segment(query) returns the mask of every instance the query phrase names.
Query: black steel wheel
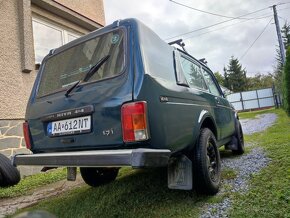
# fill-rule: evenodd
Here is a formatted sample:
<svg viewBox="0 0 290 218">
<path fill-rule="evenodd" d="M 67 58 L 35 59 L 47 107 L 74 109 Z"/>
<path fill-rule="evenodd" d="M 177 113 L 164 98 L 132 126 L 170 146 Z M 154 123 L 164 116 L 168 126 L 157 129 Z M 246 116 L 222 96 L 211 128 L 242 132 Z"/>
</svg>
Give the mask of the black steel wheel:
<svg viewBox="0 0 290 218">
<path fill-rule="evenodd" d="M 99 168 L 101 167 L 95 168 L 85 168 L 81 167 L 80 169 L 81 175 L 86 184 L 91 185 L 89 186 L 95 187 L 106 184 L 115 180 L 118 174 L 119 168 Z"/>
<path fill-rule="evenodd" d="M 244 139 L 242 127 L 239 120 L 237 119 L 235 123 L 235 131 L 236 129 L 235 136 L 236 140 L 235 141 L 237 150 L 236 148 L 236 150 L 232 150 L 232 153 L 238 155 L 240 155 L 244 153 L 245 152 L 244 143 Z"/>
<path fill-rule="evenodd" d="M 220 160 L 220 156 L 215 137 L 211 130 L 207 128 L 202 128 L 200 134 L 199 139 L 196 145 L 194 150 L 192 159 L 193 175 L 193 182 L 194 188 L 198 193 L 212 195 L 216 194 L 218 192 L 220 184 L 221 172 Z"/>
</svg>

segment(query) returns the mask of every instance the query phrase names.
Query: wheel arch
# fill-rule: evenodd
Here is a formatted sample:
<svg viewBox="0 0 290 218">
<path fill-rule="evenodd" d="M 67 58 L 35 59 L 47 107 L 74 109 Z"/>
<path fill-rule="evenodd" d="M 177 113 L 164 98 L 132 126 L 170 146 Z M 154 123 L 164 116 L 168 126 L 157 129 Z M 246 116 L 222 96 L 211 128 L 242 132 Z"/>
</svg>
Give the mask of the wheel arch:
<svg viewBox="0 0 290 218">
<path fill-rule="evenodd" d="M 218 132 L 217 127 L 213 119 L 213 118 L 208 115 L 206 116 L 204 116 L 201 121 L 200 123 L 200 127 L 199 130 L 204 129 L 202 128 L 207 128 L 211 130 L 213 133 L 217 141 L 218 139 Z"/>
<path fill-rule="evenodd" d="M 194 148 L 199 139 L 200 135 L 201 129 L 206 128 L 210 129 L 213 133 L 217 141 L 218 141 L 219 137 L 219 132 L 217 128 L 217 126 L 213 118 L 209 112 L 205 110 L 202 110 L 200 113 L 197 123 L 194 125 L 193 130 L 193 139 L 192 143 L 188 146 L 186 148 L 185 152 L 191 152 Z"/>
</svg>

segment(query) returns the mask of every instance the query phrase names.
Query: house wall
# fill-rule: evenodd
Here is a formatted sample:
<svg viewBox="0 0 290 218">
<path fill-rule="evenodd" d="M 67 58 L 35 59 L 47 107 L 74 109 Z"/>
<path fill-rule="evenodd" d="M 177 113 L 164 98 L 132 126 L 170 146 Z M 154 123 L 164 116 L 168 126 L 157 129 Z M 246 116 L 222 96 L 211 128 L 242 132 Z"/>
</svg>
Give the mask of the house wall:
<svg viewBox="0 0 290 218">
<path fill-rule="evenodd" d="M 103 8 L 103 1 L 101 0 L 54 0 L 57 2 L 89 18 L 90 19 L 95 21 L 100 24 L 104 26 L 105 24 L 105 19 L 104 10 L 100 10 L 100 8 Z"/>
<path fill-rule="evenodd" d="M 27 48 L 33 48 L 33 42 L 31 24 L 27 26 L 23 27 L 23 17 L 21 11 L 23 11 L 21 1 L 12 0 L 10 1 L 0 1 L 0 12 L 1 16 L 0 23 L 1 32 L 0 30 L 0 98 L 1 102 L 0 107 L 0 119 L 19 119 L 24 118 L 25 111 L 27 100 L 31 90 L 36 74 L 33 70 L 34 53 L 33 49 L 30 49 L 30 66 L 26 68 L 31 68 L 31 73 L 23 73 L 22 71 L 25 67 L 23 67 L 24 57 L 22 57 L 24 40 L 24 29 L 29 32 L 30 39 L 25 43 L 29 43 L 26 46 Z"/>
<path fill-rule="evenodd" d="M 33 69 L 34 65 L 33 38 L 32 39 L 31 23 L 27 21 L 23 15 L 28 13 L 24 10 L 28 2 L 22 1 L 13 0 L 9 1 L 0 1 L 0 12 L 1 16 L 0 23 L 0 94 L 0 152 L 8 157 L 14 154 L 21 153 L 26 153 L 30 152 L 26 149 L 22 134 L 22 126 L 26 105 L 36 74 L 36 73 Z M 28 52 L 24 54 L 24 45 L 26 45 L 26 51 L 28 48 Z"/>
<path fill-rule="evenodd" d="M 102 26 L 99 24 L 104 24 L 103 3 L 99 0 L 87 0 L 81 1 L 75 0 L 60 0 L 56 1 L 50 0 L 0 0 L 0 12 L 1 16 L 0 23 L 0 113 L 0 152 L 8 157 L 20 153 L 29 153 L 29 150 L 25 149 L 25 144 L 22 131 L 22 125 L 25 115 L 26 106 L 37 72 L 35 69 L 34 46 L 32 24 L 32 16 L 47 19 L 69 28 L 81 34 L 85 34 Z M 92 20 L 88 20 L 80 15 L 83 13 Z M 75 14 L 73 10 L 77 11 L 80 14 Z M 87 6 L 92 3 L 93 7 Z M 53 13 L 55 7 L 57 12 Z M 65 9 L 62 5 L 66 5 Z M 86 1 L 87 4 L 82 3 Z"/>
</svg>

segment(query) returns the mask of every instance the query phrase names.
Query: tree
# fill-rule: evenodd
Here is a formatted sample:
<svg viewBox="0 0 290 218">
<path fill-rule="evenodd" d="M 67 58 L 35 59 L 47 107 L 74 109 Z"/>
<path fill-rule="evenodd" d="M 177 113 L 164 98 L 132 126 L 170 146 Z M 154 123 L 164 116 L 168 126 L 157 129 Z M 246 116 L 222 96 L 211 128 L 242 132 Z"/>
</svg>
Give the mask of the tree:
<svg viewBox="0 0 290 218">
<path fill-rule="evenodd" d="M 247 90 L 247 83 L 246 70 L 242 68 L 242 65 L 240 64 L 238 59 L 232 56 L 229 62 L 229 64 L 227 68 L 225 66 L 224 71 L 224 76 L 225 80 L 224 81 L 224 86 L 234 92 L 239 92 Z"/>
<path fill-rule="evenodd" d="M 214 74 L 217 80 L 220 85 L 224 86 L 224 76 L 218 72 L 215 72 Z"/>
<path fill-rule="evenodd" d="M 258 73 L 253 77 L 248 77 L 247 80 L 248 89 L 251 90 L 267 88 L 272 87 L 272 86 L 274 83 L 274 76 L 270 73 L 266 74 L 268 75 L 265 75 Z"/>
<path fill-rule="evenodd" d="M 276 84 L 277 89 L 281 91 L 282 83 L 283 65 L 281 56 L 280 51 L 279 49 L 276 49 L 276 62 L 277 62 L 275 67 L 274 70 L 275 86 Z M 282 37 L 285 48 L 286 50 L 290 45 L 290 26 L 286 21 L 282 28 L 281 33 L 282 33 Z"/>
<path fill-rule="evenodd" d="M 287 51 L 288 46 L 289 48 L 290 42 L 290 26 L 287 22 L 287 20 L 283 26 L 281 31 L 284 45 L 284 46 Z"/>
<path fill-rule="evenodd" d="M 290 115 L 290 45 L 287 50 L 286 59 L 286 61 L 283 73 L 283 106 L 286 111 L 289 117 Z"/>
</svg>

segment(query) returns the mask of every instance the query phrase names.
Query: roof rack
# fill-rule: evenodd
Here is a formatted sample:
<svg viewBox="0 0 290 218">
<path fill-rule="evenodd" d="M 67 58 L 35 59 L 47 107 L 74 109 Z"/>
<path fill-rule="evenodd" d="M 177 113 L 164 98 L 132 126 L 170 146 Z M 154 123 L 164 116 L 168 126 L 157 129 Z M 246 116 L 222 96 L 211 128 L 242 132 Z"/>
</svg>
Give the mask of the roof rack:
<svg viewBox="0 0 290 218">
<path fill-rule="evenodd" d="M 176 44 L 180 46 L 183 50 L 184 52 L 188 53 L 185 48 L 185 44 L 182 39 L 179 39 L 168 43 L 169 45 L 173 45 Z"/>
<path fill-rule="evenodd" d="M 207 65 L 208 62 L 207 62 L 205 58 L 201 58 L 203 59 L 199 59 L 199 61 L 206 65 Z"/>
</svg>

